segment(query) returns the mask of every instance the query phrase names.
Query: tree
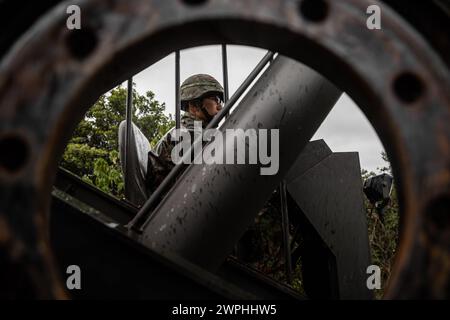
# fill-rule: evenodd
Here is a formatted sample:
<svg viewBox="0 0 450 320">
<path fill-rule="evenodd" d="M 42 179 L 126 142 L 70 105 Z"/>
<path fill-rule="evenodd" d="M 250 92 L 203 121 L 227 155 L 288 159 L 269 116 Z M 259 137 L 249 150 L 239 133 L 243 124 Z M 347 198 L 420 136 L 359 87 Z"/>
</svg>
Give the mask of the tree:
<svg viewBox="0 0 450 320">
<path fill-rule="evenodd" d="M 80 122 L 66 148 L 60 165 L 79 176 L 84 180 L 115 196 L 122 197 L 124 189 L 123 175 L 119 161 L 118 146 L 118 128 L 121 121 L 125 119 L 127 91 L 125 87 L 119 86 L 106 94 L 102 95 L 86 114 L 84 119 Z M 164 114 L 165 104 L 154 99 L 154 93 L 149 91 L 144 95 L 140 95 L 133 87 L 133 104 L 134 110 L 133 121 L 141 130 L 153 146 L 174 124 L 171 113 L 168 117 Z"/>
</svg>

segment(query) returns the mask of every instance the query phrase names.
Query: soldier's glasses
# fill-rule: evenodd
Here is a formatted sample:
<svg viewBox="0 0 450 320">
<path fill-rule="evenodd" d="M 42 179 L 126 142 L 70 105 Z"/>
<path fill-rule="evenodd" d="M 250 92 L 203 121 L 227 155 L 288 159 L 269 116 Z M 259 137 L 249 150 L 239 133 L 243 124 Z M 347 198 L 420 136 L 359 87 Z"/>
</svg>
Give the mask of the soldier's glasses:
<svg viewBox="0 0 450 320">
<path fill-rule="evenodd" d="M 223 103 L 222 99 L 218 96 L 217 95 L 214 95 L 210 96 L 206 96 L 205 98 L 215 101 L 217 104 L 221 104 Z"/>
</svg>

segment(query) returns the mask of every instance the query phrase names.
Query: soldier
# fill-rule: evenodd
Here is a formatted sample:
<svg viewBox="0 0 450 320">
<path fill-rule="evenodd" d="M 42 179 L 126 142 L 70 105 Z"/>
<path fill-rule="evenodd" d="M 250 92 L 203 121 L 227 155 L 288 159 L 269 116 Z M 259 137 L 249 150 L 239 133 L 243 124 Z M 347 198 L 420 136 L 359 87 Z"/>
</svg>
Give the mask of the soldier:
<svg viewBox="0 0 450 320">
<path fill-rule="evenodd" d="M 123 121 L 119 126 L 119 153 L 125 178 L 128 180 L 126 194 L 126 199 L 140 207 L 145 201 L 158 186 L 174 166 L 171 157 L 171 151 L 177 142 L 172 140 L 173 128 L 167 132 L 163 138 L 158 142 L 154 151 L 150 149 L 150 144 L 144 135 L 136 125 L 132 124 L 131 139 L 133 142 L 126 151 L 125 144 L 126 121 Z M 201 121 L 204 129 L 217 113 L 221 110 L 224 93 L 223 89 L 219 82 L 210 75 L 202 74 L 198 74 L 190 77 L 184 81 L 180 88 L 181 104 L 181 110 L 185 112 L 180 121 L 181 127 L 187 129 L 193 139 L 194 127 L 194 121 Z M 124 168 L 125 152 L 129 153 L 129 163 L 127 164 L 128 170 Z"/>
<path fill-rule="evenodd" d="M 131 137 L 132 143 L 126 151 L 125 144 L 126 121 L 122 121 L 119 126 L 119 153 L 123 172 L 127 174 L 124 178 L 128 180 L 125 197 L 131 202 L 139 206 L 141 206 L 150 195 L 159 185 L 174 166 L 171 157 L 171 151 L 177 142 L 172 140 L 173 128 L 168 131 L 157 144 L 154 151 L 150 149 L 150 144 L 144 135 L 135 124 L 132 124 Z M 182 84 L 180 88 L 181 104 L 181 108 L 184 112 L 180 122 L 182 128 L 189 130 L 192 138 L 194 133 L 194 121 L 201 121 L 203 129 L 222 108 L 223 95 L 224 91 L 219 82 L 211 76 L 206 74 L 196 74 L 186 79 Z M 128 152 L 129 156 L 128 170 L 125 170 L 125 153 Z"/>
<path fill-rule="evenodd" d="M 181 118 L 180 125 L 191 133 L 191 137 L 194 138 L 194 121 L 201 121 L 204 129 L 217 113 L 221 110 L 224 92 L 223 88 L 218 81 L 211 76 L 206 74 L 197 74 L 186 79 L 182 84 L 180 88 L 181 109 L 186 113 Z M 161 160 L 165 162 L 168 167 L 173 167 L 174 165 L 171 159 L 171 152 L 176 142 L 171 140 L 174 128 L 172 128 L 158 143 L 156 147 L 156 152 Z"/>
<path fill-rule="evenodd" d="M 187 129 L 190 133 L 192 142 L 194 137 L 194 121 L 200 121 L 204 129 L 217 113 L 221 110 L 224 93 L 223 89 L 219 82 L 211 76 L 206 74 L 196 74 L 186 79 L 181 85 L 180 90 L 181 110 L 185 112 L 181 119 L 180 123 L 181 127 Z M 149 163 L 146 180 L 148 188 L 152 193 L 174 166 L 171 157 L 171 152 L 177 141 L 172 141 L 172 136 L 175 128 L 171 128 L 166 134 L 158 143 L 155 149 L 156 154 L 149 152 Z"/>
</svg>

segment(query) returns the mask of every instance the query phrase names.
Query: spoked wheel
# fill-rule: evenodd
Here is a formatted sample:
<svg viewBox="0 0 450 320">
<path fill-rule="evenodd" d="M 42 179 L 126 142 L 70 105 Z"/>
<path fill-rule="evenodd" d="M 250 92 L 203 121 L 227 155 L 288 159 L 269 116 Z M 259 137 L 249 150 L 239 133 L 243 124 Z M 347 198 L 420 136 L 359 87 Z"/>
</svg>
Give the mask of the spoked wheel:
<svg viewBox="0 0 450 320">
<path fill-rule="evenodd" d="M 82 30 L 74 31 L 66 29 L 66 5 L 57 6 L 36 23 L 2 58 L 0 68 L 0 144 L 2 151 L 0 158 L 0 250 L 2 280 L 10 275 L 22 279 L 20 288 L 1 287 L 2 296 L 19 289 L 20 294 L 45 298 L 60 298 L 65 296 L 48 240 L 48 212 L 51 187 L 59 158 L 72 132 L 86 110 L 103 93 L 172 51 L 188 47 L 216 43 L 226 43 L 263 47 L 300 61 L 316 69 L 349 94 L 362 109 L 378 133 L 392 162 L 401 204 L 401 240 L 387 298 L 449 298 L 450 224 L 450 152 L 450 94 L 448 65 L 442 60 L 449 56 L 445 38 L 424 38 L 421 24 L 416 30 L 414 17 L 407 22 L 395 10 L 382 3 L 382 30 L 373 31 L 366 28 L 366 8 L 372 4 L 370 0 L 315 1 L 242 1 L 230 7 L 228 1 L 151 1 L 145 0 L 127 1 L 87 0 L 78 2 L 83 13 Z M 437 1 L 429 4 L 430 8 L 436 8 Z"/>
</svg>

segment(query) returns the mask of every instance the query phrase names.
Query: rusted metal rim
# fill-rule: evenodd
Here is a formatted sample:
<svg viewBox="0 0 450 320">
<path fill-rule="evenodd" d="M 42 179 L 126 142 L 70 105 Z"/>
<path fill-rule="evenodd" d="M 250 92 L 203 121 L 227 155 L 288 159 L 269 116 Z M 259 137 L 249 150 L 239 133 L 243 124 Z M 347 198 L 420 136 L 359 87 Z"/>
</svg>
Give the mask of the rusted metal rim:
<svg viewBox="0 0 450 320">
<path fill-rule="evenodd" d="M 51 188 L 57 162 L 71 133 L 84 113 L 99 95 L 176 49 L 215 43 L 239 44 L 267 48 L 303 62 L 316 69 L 352 96 L 368 117 L 383 142 L 392 162 L 399 189 L 402 212 L 402 227 L 401 242 L 387 298 L 444 298 L 449 296 L 450 256 L 450 128 L 450 94 L 448 69 L 415 30 L 382 3 L 382 31 L 366 29 L 366 8 L 374 2 L 367 0 L 326 1 L 322 0 L 250 0 L 231 3 L 225 0 L 180 0 L 160 1 L 138 0 L 130 1 L 86 0 L 76 2 L 82 9 L 82 30 L 72 32 L 66 28 L 66 7 L 75 2 L 63 3 L 43 18 L 17 43 L 0 64 L 0 144 L 3 148 L 0 160 L 0 253 L 7 256 L 9 265 L 19 265 L 28 278 L 38 297 L 65 297 L 64 291 L 58 278 L 49 246 L 47 214 Z"/>
</svg>

